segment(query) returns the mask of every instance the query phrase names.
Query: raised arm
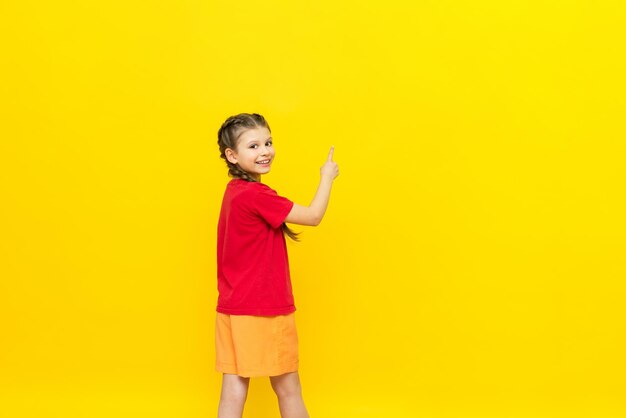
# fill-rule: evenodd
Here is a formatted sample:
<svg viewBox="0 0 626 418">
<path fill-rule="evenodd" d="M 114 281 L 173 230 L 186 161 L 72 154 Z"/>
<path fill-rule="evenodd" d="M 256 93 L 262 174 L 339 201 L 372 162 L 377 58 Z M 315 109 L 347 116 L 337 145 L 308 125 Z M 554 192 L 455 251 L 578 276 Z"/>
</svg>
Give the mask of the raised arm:
<svg viewBox="0 0 626 418">
<path fill-rule="evenodd" d="M 316 226 L 320 223 L 326 211 L 328 204 L 333 181 L 339 174 L 338 166 L 332 159 L 334 151 L 334 146 L 332 146 L 329 153 L 327 160 L 320 170 L 321 177 L 317 191 L 310 205 L 305 206 L 294 203 L 293 208 L 287 216 L 285 222 L 303 225 Z"/>
</svg>

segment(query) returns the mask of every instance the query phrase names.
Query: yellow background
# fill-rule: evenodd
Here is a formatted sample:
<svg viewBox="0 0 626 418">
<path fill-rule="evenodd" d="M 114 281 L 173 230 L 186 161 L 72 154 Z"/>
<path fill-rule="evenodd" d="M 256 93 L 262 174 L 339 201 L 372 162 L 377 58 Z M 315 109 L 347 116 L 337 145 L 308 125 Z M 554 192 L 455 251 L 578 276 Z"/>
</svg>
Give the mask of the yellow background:
<svg viewBox="0 0 626 418">
<path fill-rule="evenodd" d="M 301 243 L 288 242 L 300 341 L 300 370 L 304 399 L 312 417 L 626 417 L 626 364 L 624 142 L 625 7 L 623 1 L 525 1 L 467 0 L 362 2 L 64 1 L 4 1 L 0 7 L 2 47 L 1 169 L 0 417 L 216 417 L 221 377 L 214 369 L 214 323 L 216 298 L 216 224 L 228 171 L 217 150 L 217 129 L 230 114 L 258 111 L 269 120 L 277 153 L 271 173 L 262 180 L 299 204 L 309 204 L 317 187 L 320 169 L 332 144 L 340 170 L 325 218 L 319 227 L 290 226 L 303 233 Z M 266 378 L 252 378 L 244 417 L 278 417 L 277 401 Z"/>
</svg>

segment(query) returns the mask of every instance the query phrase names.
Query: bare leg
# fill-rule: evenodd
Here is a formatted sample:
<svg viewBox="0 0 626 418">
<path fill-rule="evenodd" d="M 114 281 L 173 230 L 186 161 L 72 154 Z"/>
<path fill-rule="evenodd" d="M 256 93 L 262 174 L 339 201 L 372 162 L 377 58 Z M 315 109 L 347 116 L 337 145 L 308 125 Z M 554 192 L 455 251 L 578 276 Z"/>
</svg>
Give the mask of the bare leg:
<svg viewBox="0 0 626 418">
<path fill-rule="evenodd" d="M 250 378 L 243 377 L 233 374 L 224 373 L 223 376 L 221 394 L 218 411 L 218 418 L 242 418 L 244 406 L 247 396 Z"/>
<path fill-rule="evenodd" d="M 276 376 L 270 376 L 271 385 L 278 398 L 280 412 L 282 418 L 309 418 L 302 396 L 298 371 Z"/>
</svg>

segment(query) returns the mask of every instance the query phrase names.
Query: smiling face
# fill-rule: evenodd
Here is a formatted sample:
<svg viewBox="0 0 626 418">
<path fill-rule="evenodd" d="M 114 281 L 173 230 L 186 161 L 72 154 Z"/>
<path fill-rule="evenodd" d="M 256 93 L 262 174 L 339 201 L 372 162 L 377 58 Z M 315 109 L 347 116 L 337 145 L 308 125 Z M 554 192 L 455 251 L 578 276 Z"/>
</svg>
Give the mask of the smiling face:
<svg viewBox="0 0 626 418">
<path fill-rule="evenodd" d="M 272 141 L 271 134 L 267 128 L 263 127 L 246 129 L 239 137 L 236 150 L 228 148 L 224 152 L 230 163 L 237 164 L 245 171 L 258 181 L 260 181 L 260 175 L 269 173 L 271 164 L 275 156 L 275 152 Z"/>
</svg>

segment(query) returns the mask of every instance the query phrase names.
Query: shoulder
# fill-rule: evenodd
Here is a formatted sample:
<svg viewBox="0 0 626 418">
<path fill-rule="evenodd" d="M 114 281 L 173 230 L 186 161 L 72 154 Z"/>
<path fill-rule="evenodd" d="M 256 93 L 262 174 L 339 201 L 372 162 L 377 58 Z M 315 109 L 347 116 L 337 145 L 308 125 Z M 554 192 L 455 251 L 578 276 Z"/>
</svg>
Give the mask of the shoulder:
<svg viewBox="0 0 626 418">
<path fill-rule="evenodd" d="M 253 182 L 245 180 L 235 179 L 230 182 L 228 188 L 233 200 L 245 205 L 253 204 L 256 199 L 269 195 L 277 195 L 277 192 L 273 189 L 265 184 L 258 182 Z"/>
<path fill-rule="evenodd" d="M 247 188 L 254 193 L 265 193 L 276 194 L 276 191 L 272 188 L 266 184 L 259 182 L 248 182 L 250 183 Z"/>
<path fill-rule="evenodd" d="M 273 196 L 278 196 L 278 192 L 274 189 L 268 185 L 260 182 L 256 182 L 239 179 L 234 179 L 229 182 L 229 188 L 238 196 L 244 199 L 249 198 L 268 196 L 275 197 Z"/>
</svg>

